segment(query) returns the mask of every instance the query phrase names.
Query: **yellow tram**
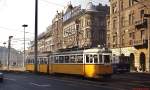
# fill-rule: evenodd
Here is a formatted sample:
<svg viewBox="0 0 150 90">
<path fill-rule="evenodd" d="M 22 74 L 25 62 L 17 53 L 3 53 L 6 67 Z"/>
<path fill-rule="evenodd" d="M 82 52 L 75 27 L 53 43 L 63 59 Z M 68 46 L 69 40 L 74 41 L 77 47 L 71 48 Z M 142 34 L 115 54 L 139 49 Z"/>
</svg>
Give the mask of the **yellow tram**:
<svg viewBox="0 0 150 90">
<path fill-rule="evenodd" d="M 50 53 L 49 56 L 45 57 L 46 56 L 38 56 L 38 71 L 40 72 L 52 74 L 53 73 L 71 74 L 76 75 L 80 75 L 86 77 L 92 78 L 109 77 L 111 76 L 113 72 L 111 62 L 111 58 L 112 54 L 111 51 L 104 49 L 94 48 L 92 49 L 81 50 L 75 51 L 70 51 L 62 52 Z M 32 72 L 34 64 L 27 63 L 26 65 L 26 69 L 29 71 L 31 70 Z M 30 60 L 29 58 L 27 61 Z"/>
</svg>

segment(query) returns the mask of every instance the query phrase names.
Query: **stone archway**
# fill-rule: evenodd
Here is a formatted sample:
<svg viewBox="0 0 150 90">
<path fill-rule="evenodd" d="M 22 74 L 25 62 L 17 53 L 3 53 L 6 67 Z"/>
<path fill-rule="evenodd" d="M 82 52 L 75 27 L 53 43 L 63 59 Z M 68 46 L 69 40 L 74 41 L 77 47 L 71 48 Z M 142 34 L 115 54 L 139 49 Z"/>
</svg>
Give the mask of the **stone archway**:
<svg viewBox="0 0 150 90">
<path fill-rule="evenodd" d="M 135 62 L 135 57 L 133 53 L 131 53 L 129 59 L 130 66 L 130 70 L 136 70 L 135 65 L 134 66 Z"/>
<path fill-rule="evenodd" d="M 140 54 L 140 67 L 141 69 L 139 70 L 144 71 L 146 70 L 146 64 L 145 55 L 142 51 Z"/>
</svg>

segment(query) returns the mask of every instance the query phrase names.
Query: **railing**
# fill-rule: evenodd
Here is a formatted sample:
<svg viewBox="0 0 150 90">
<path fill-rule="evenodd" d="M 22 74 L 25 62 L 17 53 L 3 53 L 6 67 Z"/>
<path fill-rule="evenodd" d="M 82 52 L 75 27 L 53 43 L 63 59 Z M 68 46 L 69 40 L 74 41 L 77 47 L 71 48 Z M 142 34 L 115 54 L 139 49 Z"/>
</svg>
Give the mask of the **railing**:
<svg viewBox="0 0 150 90">
<path fill-rule="evenodd" d="M 147 43 L 147 40 L 145 39 L 141 39 L 143 40 L 134 40 L 133 43 L 134 46 L 143 45 Z"/>
<path fill-rule="evenodd" d="M 146 28 L 147 28 L 147 19 L 142 19 L 144 20 L 139 20 L 135 22 L 135 26 L 137 29 Z"/>
</svg>

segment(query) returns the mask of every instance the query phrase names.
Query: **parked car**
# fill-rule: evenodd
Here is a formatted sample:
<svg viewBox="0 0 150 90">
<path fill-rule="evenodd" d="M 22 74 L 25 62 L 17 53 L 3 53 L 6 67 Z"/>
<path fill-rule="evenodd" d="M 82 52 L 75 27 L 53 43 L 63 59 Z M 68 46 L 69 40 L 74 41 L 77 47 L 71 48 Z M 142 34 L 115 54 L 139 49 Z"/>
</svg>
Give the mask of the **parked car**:
<svg viewBox="0 0 150 90">
<path fill-rule="evenodd" d="M 4 75 L 3 77 L 3 73 L 0 72 L 0 82 L 4 81 L 3 80 Z"/>
</svg>

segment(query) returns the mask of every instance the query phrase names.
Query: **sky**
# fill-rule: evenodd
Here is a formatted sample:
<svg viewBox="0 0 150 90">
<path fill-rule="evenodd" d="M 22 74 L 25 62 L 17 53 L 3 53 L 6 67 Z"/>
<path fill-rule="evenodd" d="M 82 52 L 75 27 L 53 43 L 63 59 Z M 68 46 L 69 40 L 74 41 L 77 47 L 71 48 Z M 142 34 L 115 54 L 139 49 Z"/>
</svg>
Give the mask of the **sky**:
<svg viewBox="0 0 150 90">
<path fill-rule="evenodd" d="M 11 47 L 21 51 L 23 50 L 24 44 L 23 39 L 24 41 L 24 29 L 22 26 L 23 24 L 27 24 L 29 26 L 25 28 L 25 32 L 26 44 L 25 43 L 26 49 L 29 45 L 29 42 L 33 40 L 34 40 L 34 31 L 35 5 L 35 0 L 0 0 L 0 46 L 3 46 L 8 47 L 8 38 L 9 36 L 13 36 L 12 40 L 11 41 Z M 57 10 L 60 11 L 62 11 L 70 1 L 73 5 L 73 6 L 77 5 L 81 5 L 83 9 L 84 8 L 85 8 L 87 3 L 90 1 L 91 1 L 95 4 L 102 3 L 103 5 L 108 4 L 108 1 L 110 0 L 38 0 L 38 32 L 39 34 L 45 31 L 50 24 L 51 26 L 52 19 L 53 19 L 55 15 Z M 6 44 L 5 45 L 2 43 L 6 42 Z"/>
</svg>

